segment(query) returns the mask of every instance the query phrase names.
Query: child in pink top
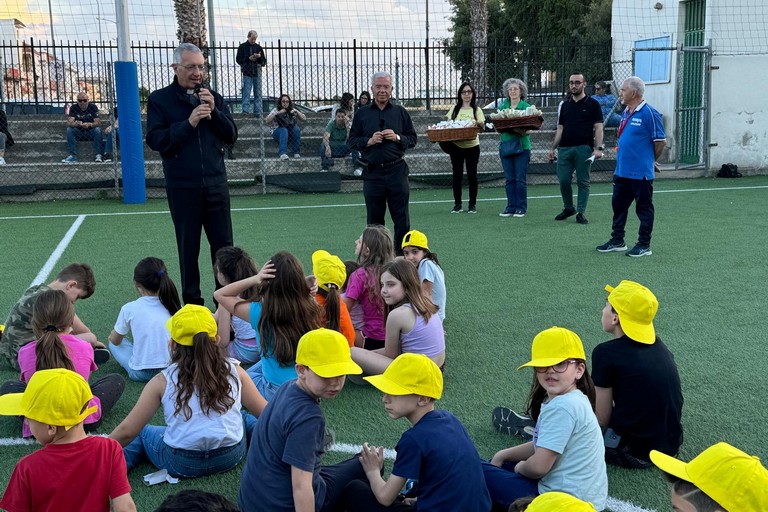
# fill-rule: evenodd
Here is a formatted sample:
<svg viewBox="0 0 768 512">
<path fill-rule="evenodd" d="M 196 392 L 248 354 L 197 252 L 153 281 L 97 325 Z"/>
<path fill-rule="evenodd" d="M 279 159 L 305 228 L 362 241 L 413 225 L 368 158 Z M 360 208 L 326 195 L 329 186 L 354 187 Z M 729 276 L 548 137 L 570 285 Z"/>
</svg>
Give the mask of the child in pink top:
<svg viewBox="0 0 768 512">
<path fill-rule="evenodd" d="M 362 344 L 356 342 L 357 346 L 370 350 L 383 348 L 386 334 L 384 323 L 384 303 L 380 294 L 380 279 L 382 267 L 394 259 L 394 253 L 392 235 L 383 225 L 372 225 L 367 227 L 356 241 L 356 255 L 361 267 L 349 276 L 344 302 L 351 312 L 357 303 L 362 306 L 363 313 Z"/>
<path fill-rule="evenodd" d="M 33 307 L 32 318 L 32 329 L 37 339 L 21 348 L 18 355 L 18 360 L 21 371 L 21 381 L 4 385 L 4 390 L 22 391 L 33 374 L 38 370 L 62 368 L 77 372 L 87 381 L 92 371 L 98 370 L 94 359 L 94 349 L 89 343 L 70 334 L 74 317 L 74 307 L 63 291 L 51 289 L 40 294 Z M 84 422 L 86 431 L 95 431 L 101 423 L 102 415 L 109 411 L 123 392 L 125 384 L 124 379 L 115 373 L 103 377 L 90 385 L 94 396 L 90 404 L 99 407 L 94 413 L 85 418 Z M 23 426 L 23 436 L 29 438 L 32 434 L 25 419 Z"/>
</svg>

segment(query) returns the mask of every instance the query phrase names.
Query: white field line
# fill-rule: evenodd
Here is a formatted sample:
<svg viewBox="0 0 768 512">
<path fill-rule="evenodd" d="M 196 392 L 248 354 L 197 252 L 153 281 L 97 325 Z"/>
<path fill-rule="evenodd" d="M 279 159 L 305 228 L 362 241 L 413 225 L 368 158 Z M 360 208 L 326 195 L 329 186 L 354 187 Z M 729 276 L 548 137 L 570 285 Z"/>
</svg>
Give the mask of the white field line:
<svg viewBox="0 0 768 512">
<path fill-rule="evenodd" d="M 78 215 L 75 221 L 64 236 L 30 285 L 33 286 L 45 282 L 50 273 L 69 244 L 85 219 L 85 215 Z"/>
<path fill-rule="evenodd" d="M 615 512 L 656 512 L 655 510 L 642 508 L 632 503 L 615 498 L 609 497 L 607 501 L 607 510 Z M 335 443 L 330 447 L 329 451 L 352 455 L 359 453 L 362 447 L 361 444 L 339 443 Z M 385 447 L 384 452 L 384 459 L 394 460 L 396 457 L 396 451 Z"/>
<path fill-rule="evenodd" d="M 122 212 L 110 212 L 79 214 L 8 216 L 0 217 L 0 221 L 7 220 L 41 219 L 54 218 L 58 219 L 63 218 L 84 216 L 89 217 L 131 216 L 138 215 L 169 215 L 169 210 L 160 210 L 156 211 Z M 245 208 L 231 208 L 232 212 L 276 211 L 356 207 L 364 207 L 365 203 L 341 203 L 335 204 L 288 206 L 255 207 Z M 758 186 L 728 187 L 681 189 L 661 190 L 655 190 L 654 194 L 705 192 L 715 192 L 741 190 L 749 190 L 768 189 L 768 184 Z M 454 200 L 435 200 L 409 201 L 413 205 L 436 204 L 450 204 Z M 560 199 L 561 195 L 543 195 L 541 196 L 529 196 L 528 200 Z M 480 198 L 477 202 L 493 202 L 506 201 L 506 197 L 497 197 L 493 198 Z M 611 196 L 610 192 L 604 193 L 591 193 L 590 197 Z"/>
<path fill-rule="evenodd" d="M 655 512 L 654 510 L 642 508 L 630 502 L 626 502 L 609 496 L 607 504 L 608 509 L 614 512 Z M 353 455 L 359 452 L 361 448 L 360 444 L 340 443 L 335 443 L 330 447 L 330 451 Z M 0 447 L 20 446 L 33 445 L 37 443 L 33 440 L 29 440 L 21 438 L 0 438 Z M 396 456 L 396 451 L 385 447 L 384 454 L 385 459 L 394 460 Z"/>
</svg>

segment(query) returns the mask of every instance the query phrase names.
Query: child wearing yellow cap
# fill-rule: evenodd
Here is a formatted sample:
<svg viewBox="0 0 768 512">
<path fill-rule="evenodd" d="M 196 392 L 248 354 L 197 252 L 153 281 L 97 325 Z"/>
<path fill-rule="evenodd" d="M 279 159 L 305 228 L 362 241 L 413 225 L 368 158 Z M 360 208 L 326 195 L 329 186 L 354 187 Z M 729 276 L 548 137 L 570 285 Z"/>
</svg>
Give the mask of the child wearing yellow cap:
<svg viewBox="0 0 768 512">
<path fill-rule="evenodd" d="M 28 419 L 33 435 L 44 447 L 21 459 L 16 466 L 0 503 L 0 508 L 12 512 L 35 510 L 84 510 L 109 512 L 111 503 L 112 510 L 118 512 L 135 512 L 136 508 L 130 494 L 131 488 L 128 482 L 125 462 L 120 445 L 113 440 L 102 437 L 86 435 L 83 425 L 85 418 L 96 410 L 96 406 L 88 406 L 93 396 L 86 380 L 74 371 L 63 369 L 39 370 L 32 376 L 24 392 L 0 396 L 0 415 L 23 416 Z"/>
<path fill-rule="evenodd" d="M 203 306 L 187 304 L 174 314 L 166 323 L 172 341 L 171 364 L 146 384 L 137 402 L 129 414 L 109 435 L 122 445 L 129 470 L 147 460 L 160 469 L 166 469 L 171 476 L 191 478 L 219 473 L 234 468 L 245 456 L 248 432 L 241 413 L 242 405 L 258 417 L 267 403 L 236 359 L 227 357 L 218 345 L 217 324 L 210 310 Z M 166 426 L 147 425 L 159 408 L 163 410 Z"/>
<path fill-rule="evenodd" d="M 313 273 L 317 281 L 318 288 L 315 299 L 323 310 L 323 325 L 329 329 L 341 332 L 347 340 L 350 347 L 354 346 L 356 333 L 348 309 L 341 296 L 341 290 L 347 278 L 346 266 L 338 256 L 332 255 L 324 250 L 319 250 L 312 253 Z"/>
<path fill-rule="evenodd" d="M 332 399 L 343 389 L 346 375 L 362 373 L 361 368 L 351 360 L 349 346 L 344 336 L 336 331 L 321 328 L 308 332 L 299 340 L 296 356 L 296 370 L 298 377 L 280 387 L 257 422 L 242 474 L 238 502 L 241 510 L 252 512 L 324 512 L 334 510 L 343 489 L 351 481 L 365 476 L 356 457 L 331 466 L 321 466 L 320 461 L 324 451 L 325 418 L 319 403 L 321 399 Z"/>
<path fill-rule="evenodd" d="M 418 230 L 410 230 L 403 239 L 402 246 L 404 258 L 416 266 L 424 296 L 431 298 L 432 302 L 439 307 L 438 314 L 441 320 L 445 320 L 446 298 L 446 292 L 444 272 L 440 265 L 436 254 L 430 251 L 426 235 Z"/>
<path fill-rule="evenodd" d="M 650 458 L 655 465 L 664 472 L 672 486 L 671 499 L 674 510 L 681 512 L 765 512 L 768 508 L 768 470 L 763 466 L 758 458 L 750 455 L 724 442 L 720 442 L 708 448 L 688 463 L 655 450 L 650 452 Z"/>
<path fill-rule="evenodd" d="M 684 440 L 681 421 L 683 402 L 679 373 L 671 352 L 656 334 L 653 323 L 658 307 L 658 300 L 648 288 L 636 282 L 624 280 L 615 288 L 606 284 L 605 290 L 609 293 L 601 317 L 602 328 L 615 338 L 594 347 L 592 354 L 592 377 L 596 387 L 596 411 L 599 423 L 605 431 L 606 462 L 625 468 L 650 468 L 649 452 L 654 449 L 675 456 Z"/>
<path fill-rule="evenodd" d="M 406 511 L 416 510 L 409 500 L 398 500 L 399 493 L 408 479 L 418 480 L 415 492 L 419 511 L 428 512 L 453 510 L 465 512 L 489 512 L 491 507 L 490 498 L 485 484 L 479 455 L 465 428 L 455 416 L 447 411 L 435 410 L 435 401 L 441 398 L 443 389 L 442 372 L 432 360 L 423 354 L 405 353 L 396 358 L 382 374 L 364 378 L 384 394 L 382 399 L 386 413 L 392 419 L 406 418 L 412 426 L 401 437 L 396 447 L 397 455 L 390 477 L 386 481 L 381 477 L 384 461 L 383 448 L 363 445 L 360 462 L 365 471 L 366 479 L 353 482 L 347 486 L 344 499 L 347 512 L 367 512 L 383 510 Z"/>
<path fill-rule="evenodd" d="M 511 506 L 509 512 L 523 511 L 528 512 L 595 512 L 595 509 L 590 502 L 585 502 L 566 493 L 558 492 L 555 491 L 542 494 L 534 498 L 524 505 L 515 506 L 518 502 L 522 502 L 523 499 L 518 500 L 513 504 L 514 510 Z"/>
<path fill-rule="evenodd" d="M 483 465 L 486 482 L 493 502 L 505 510 L 518 498 L 556 491 L 567 493 L 579 499 L 593 503 L 597 511 L 605 509 L 608 487 L 602 433 L 594 413 L 594 387 L 587 368 L 584 349 L 580 338 L 572 331 L 557 326 L 539 333 L 532 342 L 532 359 L 518 368 L 533 367 L 533 381 L 526 411 L 536 423 L 532 441 L 497 452 L 489 462 Z"/>
</svg>

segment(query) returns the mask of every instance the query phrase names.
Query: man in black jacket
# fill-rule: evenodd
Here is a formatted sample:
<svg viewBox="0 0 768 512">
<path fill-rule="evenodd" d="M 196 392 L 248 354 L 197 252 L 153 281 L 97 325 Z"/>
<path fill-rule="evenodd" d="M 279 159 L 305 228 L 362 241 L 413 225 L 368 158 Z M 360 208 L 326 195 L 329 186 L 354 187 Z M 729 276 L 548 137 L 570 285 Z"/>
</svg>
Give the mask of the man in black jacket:
<svg viewBox="0 0 768 512">
<path fill-rule="evenodd" d="M 4 111 L 0 108 L 0 165 L 5 165 L 6 163 L 4 158 L 6 146 L 7 147 L 14 145 L 14 141 L 8 129 L 8 124 L 6 115 Z"/>
<path fill-rule="evenodd" d="M 237 130 L 232 117 L 221 96 L 203 86 L 204 58 L 199 48 L 189 43 L 183 43 L 174 52 L 174 80 L 172 84 L 151 94 L 147 105 L 147 145 L 162 156 L 168 201 L 176 236 L 180 265 L 183 302 L 203 305 L 204 301 L 201 295 L 198 262 L 201 232 L 204 228 L 210 247 L 212 265 L 217 249 L 233 244 L 228 185 L 224 159 L 224 146 L 236 142 Z"/>
<path fill-rule="evenodd" d="M 262 69 L 267 63 L 263 48 L 256 42 L 257 38 L 257 32 L 252 30 L 248 32 L 246 41 L 239 45 L 236 57 L 236 62 L 241 67 L 243 83 L 242 96 L 242 113 L 251 113 L 250 102 L 250 94 L 252 89 L 254 94 L 254 108 L 253 112 L 258 116 L 262 116 L 262 98 L 261 87 Z"/>
<path fill-rule="evenodd" d="M 373 103 L 360 109 L 354 117 L 348 140 L 349 146 L 360 151 L 362 160 L 367 164 L 362 176 L 364 181 L 363 190 L 367 212 L 367 223 L 384 225 L 387 205 L 394 225 L 394 241 L 396 254 L 402 255 L 401 242 L 406 233 L 410 230 L 408 166 L 404 158 L 406 150 L 414 147 L 418 139 L 409 113 L 402 107 L 391 102 L 392 90 L 392 76 L 386 72 L 375 73 L 372 79 Z"/>
</svg>

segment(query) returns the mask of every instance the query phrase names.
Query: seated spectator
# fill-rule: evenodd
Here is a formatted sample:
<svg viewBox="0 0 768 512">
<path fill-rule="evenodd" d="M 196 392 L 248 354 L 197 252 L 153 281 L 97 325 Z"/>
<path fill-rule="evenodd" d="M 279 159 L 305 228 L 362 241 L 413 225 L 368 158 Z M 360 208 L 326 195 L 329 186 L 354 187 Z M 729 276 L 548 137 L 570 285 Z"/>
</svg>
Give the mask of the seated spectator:
<svg viewBox="0 0 768 512">
<path fill-rule="evenodd" d="M 674 510 L 692 512 L 756 512 L 768 510 L 768 471 L 758 459 L 722 441 L 708 448 L 688 463 L 683 462 L 670 456 L 655 450 L 650 453 L 650 458 L 657 467 L 662 470 L 672 486 L 671 499 Z"/>
<path fill-rule="evenodd" d="M 69 155 L 61 161 L 64 163 L 73 163 L 78 161 L 77 156 L 77 141 L 92 140 L 94 145 L 95 157 L 95 162 L 102 162 L 102 131 L 100 127 L 100 122 L 98 109 L 96 105 L 89 101 L 87 92 L 80 92 L 77 97 L 77 103 L 72 105 L 69 109 L 67 121 L 67 145 Z"/>
<path fill-rule="evenodd" d="M 353 149 L 347 144 L 348 128 L 348 110 L 340 108 L 336 110 L 334 119 L 328 123 L 325 129 L 320 147 L 321 167 L 321 172 L 325 172 L 334 166 L 334 158 L 343 158 L 351 154 L 353 165 L 356 175 L 358 170 L 362 173 L 362 169 L 358 159 L 359 157 L 359 152 Z"/>
<path fill-rule="evenodd" d="M 104 162 L 110 162 L 113 158 L 113 141 L 119 142 L 118 110 L 117 107 L 114 107 L 113 114 L 114 121 L 112 125 L 105 128 L 104 133 L 106 137 L 105 150 L 103 157 Z M 112 133 L 114 129 L 114 138 L 113 140 Z"/>
<path fill-rule="evenodd" d="M 364 90 L 360 94 L 358 99 L 354 106 L 354 111 L 355 113 L 361 108 L 370 104 L 371 100 L 371 96 L 369 92 Z"/>
<path fill-rule="evenodd" d="M 330 120 L 334 121 L 336 117 L 336 113 L 340 108 L 346 111 L 348 115 L 348 127 L 351 126 L 351 119 L 354 113 L 354 96 L 348 92 L 344 92 L 341 97 L 338 104 L 334 105 L 331 111 L 331 115 Z"/>
<path fill-rule="evenodd" d="M 272 136 L 279 146 L 279 159 L 284 160 L 289 159 L 288 152 L 288 143 L 291 142 L 294 155 L 294 158 L 300 158 L 300 129 L 296 122 L 297 118 L 303 121 L 306 120 L 306 116 L 295 108 L 291 98 L 288 94 L 284 94 L 279 97 L 277 106 L 269 113 L 265 120 L 272 130 Z"/>
<path fill-rule="evenodd" d="M 619 113 L 621 110 L 621 104 L 617 98 L 610 92 L 610 83 L 606 82 L 597 82 L 594 87 L 595 93 L 592 97 L 600 104 L 603 117 L 604 127 L 616 127 L 620 124 L 621 117 Z"/>
<path fill-rule="evenodd" d="M 6 146 L 7 147 L 13 146 L 15 142 L 8 129 L 8 124 L 6 115 L 4 111 L 0 108 L 0 165 L 5 165 L 6 163 L 5 158 L 4 160 Z"/>
</svg>

